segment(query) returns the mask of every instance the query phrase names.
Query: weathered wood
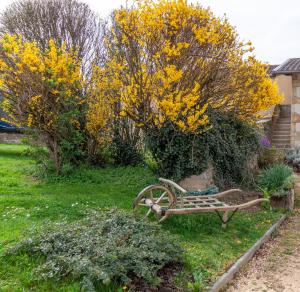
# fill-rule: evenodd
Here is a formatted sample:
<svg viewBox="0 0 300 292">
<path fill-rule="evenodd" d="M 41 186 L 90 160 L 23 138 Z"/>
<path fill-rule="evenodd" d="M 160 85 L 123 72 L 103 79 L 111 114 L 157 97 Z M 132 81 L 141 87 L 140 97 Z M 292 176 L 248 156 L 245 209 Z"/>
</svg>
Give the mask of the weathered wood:
<svg viewBox="0 0 300 292">
<path fill-rule="evenodd" d="M 222 228 L 224 228 L 225 229 L 227 225 L 228 219 L 228 211 L 225 211 L 222 218 Z"/>
<path fill-rule="evenodd" d="M 133 208 L 136 214 L 139 208 L 140 212 L 139 210 L 139 216 L 143 218 L 147 218 L 151 213 L 151 212 L 155 213 L 158 217 L 158 221 L 160 218 L 160 216 L 164 215 L 162 211 L 162 207 L 158 204 L 164 204 L 166 209 L 168 209 L 173 205 L 176 203 L 176 198 L 171 191 L 166 188 L 165 186 L 159 185 L 150 185 L 142 190 L 138 195 L 135 201 L 134 200 Z M 161 193 L 161 194 L 158 198 L 154 198 L 154 191 L 162 192 Z M 141 208 L 148 208 L 148 209 L 145 214 L 144 212 Z M 140 213 L 144 213 L 144 214 L 140 214 Z"/>
<path fill-rule="evenodd" d="M 215 283 L 209 291 L 209 292 L 213 292 L 226 291 L 223 289 L 225 289 L 227 285 L 234 277 L 238 272 L 242 271 L 242 269 L 250 260 L 253 256 L 259 249 L 264 244 L 270 239 L 272 235 L 286 219 L 288 215 L 283 215 L 279 221 L 272 226 L 251 248 L 232 265 Z M 235 290 L 238 292 L 242 292 L 245 290 Z"/>
<path fill-rule="evenodd" d="M 164 182 L 162 183 L 167 184 L 174 187 L 176 189 L 184 194 L 188 193 L 187 192 L 187 190 L 186 190 L 180 186 L 176 183 L 171 180 L 166 179 L 162 178 L 159 178 L 159 181 Z"/>
<path fill-rule="evenodd" d="M 294 189 L 291 189 L 289 194 L 287 196 L 287 210 L 292 211 L 293 211 L 295 202 L 295 194 Z"/>
<path fill-rule="evenodd" d="M 232 216 L 228 217 L 228 213 L 231 211 L 235 212 L 241 210 L 249 208 L 263 202 L 268 201 L 267 199 L 258 199 L 238 205 L 230 205 L 218 199 L 220 199 L 230 194 L 243 191 L 239 189 L 232 189 L 214 195 L 200 196 L 187 196 L 187 191 L 171 180 L 161 178 L 159 179 L 164 185 L 151 185 L 143 189 L 138 195 L 133 205 L 134 209 L 141 207 L 149 208 L 145 217 L 149 216 L 151 212 L 157 214 L 160 223 L 172 215 L 204 213 L 211 212 L 224 212 L 223 217 L 219 217 L 222 221 L 222 225 L 225 229 L 227 223 Z M 154 191 L 160 191 L 163 193 L 157 197 L 154 197 Z M 176 197 L 176 191 L 179 192 L 180 196 Z"/>
<path fill-rule="evenodd" d="M 153 191 L 154 189 L 163 191 L 164 192 L 166 196 L 165 196 L 170 203 L 173 204 L 176 202 L 176 198 L 172 192 L 170 192 L 170 190 L 165 187 L 161 185 L 150 185 L 143 189 L 138 195 L 134 202 L 133 206 L 134 210 L 146 195 L 147 197 L 147 194 L 150 194 L 150 196 L 153 201 L 155 200 L 153 197 Z"/>
<path fill-rule="evenodd" d="M 175 208 L 166 210 L 166 214 L 170 215 L 181 214 L 188 214 L 203 213 L 219 211 L 220 212 L 239 210 L 246 209 L 256 205 L 262 202 L 269 201 L 266 199 L 257 199 L 243 204 L 237 205 L 226 206 L 216 207 L 211 207 L 191 208 Z"/>
<path fill-rule="evenodd" d="M 146 206 L 147 205 L 148 205 L 150 209 L 151 210 L 158 214 L 159 215 L 161 215 L 162 211 L 161 207 L 158 204 L 154 203 L 153 202 L 153 201 L 149 199 L 145 199 Z"/>
<path fill-rule="evenodd" d="M 158 222 L 160 223 L 168 218 L 168 215 L 165 215 L 161 217 Z"/>
<path fill-rule="evenodd" d="M 240 193 L 244 192 L 240 189 L 229 189 L 231 190 L 224 191 L 217 194 L 213 195 L 206 196 L 206 198 L 221 198 L 226 196 L 227 195 L 238 192 Z"/>
</svg>

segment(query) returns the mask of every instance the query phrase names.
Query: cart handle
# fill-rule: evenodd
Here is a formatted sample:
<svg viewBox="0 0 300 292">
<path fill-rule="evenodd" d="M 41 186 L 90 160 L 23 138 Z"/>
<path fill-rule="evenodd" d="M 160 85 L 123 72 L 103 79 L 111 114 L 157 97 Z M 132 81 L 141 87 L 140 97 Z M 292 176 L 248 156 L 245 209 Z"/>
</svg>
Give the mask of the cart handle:
<svg viewBox="0 0 300 292">
<path fill-rule="evenodd" d="M 179 191 L 184 194 L 187 194 L 187 190 L 186 190 L 173 181 L 171 180 L 165 179 L 163 178 L 159 178 L 159 181 L 163 183 L 167 184 L 173 187 Z"/>
</svg>

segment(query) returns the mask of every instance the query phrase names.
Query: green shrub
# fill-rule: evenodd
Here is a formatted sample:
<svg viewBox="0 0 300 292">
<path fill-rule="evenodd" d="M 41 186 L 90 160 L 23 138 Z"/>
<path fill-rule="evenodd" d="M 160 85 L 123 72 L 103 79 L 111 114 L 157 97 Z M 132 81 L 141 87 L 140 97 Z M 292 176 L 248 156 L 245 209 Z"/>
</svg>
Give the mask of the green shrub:
<svg viewBox="0 0 300 292">
<path fill-rule="evenodd" d="M 234 116 L 211 112 L 210 115 L 211 130 L 197 134 L 183 133 L 174 125 L 170 123 L 166 123 L 161 129 L 154 128 L 146 130 L 146 144 L 152 153 L 157 162 L 159 175 L 177 180 L 193 174 L 199 174 L 205 170 L 210 162 L 214 168 L 216 183 L 220 186 L 249 182 L 253 181 L 252 172 L 249 168 L 248 161 L 259 148 L 259 133 L 256 127 L 250 125 L 236 119 Z"/>
<path fill-rule="evenodd" d="M 275 146 L 267 148 L 269 147 L 264 148 L 260 151 L 258 160 L 258 164 L 260 168 L 264 168 L 277 164 L 283 163 L 284 161 L 284 155 L 283 151 L 279 150 L 275 147 L 273 147 Z"/>
<path fill-rule="evenodd" d="M 160 176 L 177 180 L 192 174 L 199 174 L 207 168 L 208 162 L 208 150 L 203 143 L 201 143 L 199 136 L 189 133 L 183 133 L 174 125 L 170 123 L 166 123 L 163 128 L 156 128 L 148 129 L 146 133 L 146 142 L 147 146 L 152 153 L 154 158 L 156 161 L 157 171 Z"/>
<path fill-rule="evenodd" d="M 142 162 L 142 156 L 140 152 L 139 146 L 143 143 L 141 141 L 140 128 L 134 127 L 132 122 L 128 118 L 124 118 L 117 121 L 115 121 L 112 132 L 112 139 L 110 147 L 112 159 L 116 165 L 120 165 L 125 166 L 130 165 L 134 166 Z"/>
<path fill-rule="evenodd" d="M 265 191 L 271 193 L 271 194 L 282 190 L 289 189 L 292 187 L 293 183 L 293 171 L 289 166 L 282 164 L 278 164 L 263 170 L 259 176 L 258 181 L 258 186 L 260 189 Z"/>
<path fill-rule="evenodd" d="M 209 116 L 212 125 L 212 129 L 203 135 L 204 143 L 209 149 L 209 155 L 215 171 L 215 177 L 216 183 L 220 186 L 231 186 L 235 184 L 241 184 L 249 186 L 255 183 L 254 173 L 249 162 L 259 151 L 260 147 L 260 133 L 258 129 L 255 125 L 251 125 L 236 118 L 232 115 L 226 115 L 215 112 Z"/>
<path fill-rule="evenodd" d="M 143 159 L 145 163 L 151 171 L 155 173 L 158 172 L 159 168 L 159 165 L 157 161 L 153 156 L 153 155 L 150 151 L 146 151 L 145 150 Z"/>
<path fill-rule="evenodd" d="M 119 136 L 114 136 L 112 139 L 111 150 L 112 154 L 112 158 L 115 164 L 118 165 L 126 166 L 130 165 L 134 166 L 141 162 L 142 161 L 142 157 L 137 148 L 137 145 L 133 143 L 133 141 L 125 139 Z"/>
<path fill-rule="evenodd" d="M 130 283 L 133 278 L 137 277 L 151 284 L 157 284 L 159 280 L 156 272 L 168 263 L 182 261 L 182 250 L 169 235 L 161 231 L 158 225 L 135 220 L 132 216 L 125 213 L 114 210 L 109 212 L 91 212 L 85 221 L 74 223 L 61 223 L 53 230 L 48 230 L 38 236 L 23 242 L 8 253 L 25 252 L 33 256 L 45 256 L 45 262 L 37 268 L 36 273 L 41 279 L 49 279 L 60 280 L 68 276 L 81 281 L 84 290 L 90 290 L 100 284 L 108 284 L 114 281 L 121 285 Z"/>
</svg>

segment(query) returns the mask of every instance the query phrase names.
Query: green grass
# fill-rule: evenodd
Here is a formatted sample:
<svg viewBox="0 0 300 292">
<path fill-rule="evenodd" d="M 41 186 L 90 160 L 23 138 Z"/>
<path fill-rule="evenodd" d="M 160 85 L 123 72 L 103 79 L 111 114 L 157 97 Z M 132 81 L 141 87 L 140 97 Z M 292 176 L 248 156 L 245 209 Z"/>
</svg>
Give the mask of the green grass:
<svg viewBox="0 0 300 292">
<path fill-rule="evenodd" d="M 22 154 L 26 147 L 18 145 L 0 145 L 0 254 L 7 249 L 28 236 L 29 232 L 42 229 L 56 221 L 64 219 L 75 220 L 82 218 L 88 208 L 108 208 L 117 207 L 131 212 L 132 202 L 138 192 L 147 185 L 156 182 L 157 178 L 146 167 L 109 167 L 101 169 L 80 169 L 71 178 L 57 179 L 52 178 L 40 181 L 30 175 L 35 164 L 31 159 Z M 186 251 L 186 261 L 185 270 L 176 278 L 179 285 L 185 287 L 192 273 L 200 274 L 206 284 L 210 283 L 223 272 L 263 234 L 280 216 L 279 212 L 261 211 L 256 213 L 238 213 L 229 224 L 226 230 L 221 229 L 219 218 L 214 214 L 187 215 L 170 218 L 162 224 L 162 228 L 169 231 L 176 236 Z M 34 278 L 33 270 L 43 259 L 35 258 L 30 258 L 26 254 L 15 256 L 0 256 L 0 291 L 22 291 L 26 290 L 47 291 L 80 291 L 79 284 L 71 279 L 67 279 L 63 284 L 49 281 L 39 281 Z M 116 286 L 112 286 L 105 289 L 109 291 L 116 291 Z M 98 291 L 105 291 L 102 286 Z"/>
</svg>

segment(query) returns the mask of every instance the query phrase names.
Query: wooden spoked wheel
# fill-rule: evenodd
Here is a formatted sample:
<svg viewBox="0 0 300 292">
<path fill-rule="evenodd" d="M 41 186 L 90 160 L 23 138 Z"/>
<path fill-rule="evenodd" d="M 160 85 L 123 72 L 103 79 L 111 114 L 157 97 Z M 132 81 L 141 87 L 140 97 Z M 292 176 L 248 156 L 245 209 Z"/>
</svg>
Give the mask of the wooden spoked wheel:
<svg viewBox="0 0 300 292">
<path fill-rule="evenodd" d="M 142 190 L 138 195 L 133 205 L 134 212 L 137 217 L 143 219 L 147 218 L 151 213 L 156 214 L 156 219 L 160 221 L 166 216 L 164 211 L 173 206 L 176 202 L 176 198 L 169 189 L 161 185 L 151 185 Z"/>
</svg>

